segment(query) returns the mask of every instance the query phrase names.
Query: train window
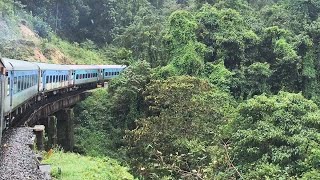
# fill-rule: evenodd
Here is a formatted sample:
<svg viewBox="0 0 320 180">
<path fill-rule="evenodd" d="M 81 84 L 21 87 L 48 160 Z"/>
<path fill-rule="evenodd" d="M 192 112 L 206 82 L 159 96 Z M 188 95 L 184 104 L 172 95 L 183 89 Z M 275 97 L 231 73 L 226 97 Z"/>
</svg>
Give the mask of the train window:
<svg viewBox="0 0 320 180">
<path fill-rule="evenodd" d="M 25 84 L 24 89 L 27 89 L 29 86 L 29 76 L 27 74 L 24 79 L 25 80 Z"/>
<path fill-rule="evenodd" d="M 22 90 L 23 90 L 27 88 L 27 76 L 22 76 L 22 85 L 23 83 Z"/>
<path fill-rule="evenodd" d="M 79 75 L 77 73 L 76 78 L 77 79 L 79 79 Z"/>
<path fill-rule="evenodd" d="M 28 77 L 29 79 L 28 83 L 29 81 L 29 89 L 31 87 L 33 83 L 32 80 L 32 75 L 29 75 Z"/>
<path fill-rule="evenodd" d="M 18 79 L 20 79 L 20 90 L 18 91 L 22 91 L 24 88 L 24 76 L 22 76 Z"/>
<path fill-rule="evenodd" d="M 58 77 L 59 78 L 58 82 L 62 82 L 61 81 L 62 78 L 60 74 Z"/>
<path fill-rule="evenodd" d="M 26 84 L 27 80 L 26 82 L 26 76 L 22 76 L 22 89 L 21 90 L 27 89 L 26 88 Z"/>
<path fill-rule="evenodd" d="M 23 89 L 21 90 L 27 89 L 28 85 L 28 79 L 26 74 L 24 77 L 23 75 Z"/>
<path fill-rule="evenodd" d="M 32 79 L 32 75 L 29 75 L 29 87 L 32 87 L 33 82 Z"/>
<path fill-rule="evenodd" d="M 30 84 L 29 86 L 30 82 L 30 80 L 29 75 L 26 75 L 25 78 L 26 82 L 25 85 L 25 89 L 29 88 Z"/>
<path fill-rule="evenodd" d="M 27 89 L 29 86 L 29 75 L 26 75 L 24 78 L 24 89 Z"/>
<path fill-rule="evenodd" d="M 7 96 L 11 95 L 10 94 L 10 77 L 8 77 L 7 91 Z"/>
<path fill-rule="evenodd" d="M 56 76 L 53 76 L 52 84 L 53 83 L 56 81 Z"/>
<path fill-rule="evenodd" d="M 21 77 L 19 75 L 18 80 L 18 91 L 16 92 L 20 92 L 21 90 Z"/>
<path fill-rule="evenodd" d="M 46 76 L 46 83 L 49 83 L 49 76 Z"/>
<path fill-rule="evenodd" d="M 26 76 L 27 82 L 26 88 L 32 87 L 31 86 L 31 80 L 30 75 L 28 75 Z"/>
</svg>

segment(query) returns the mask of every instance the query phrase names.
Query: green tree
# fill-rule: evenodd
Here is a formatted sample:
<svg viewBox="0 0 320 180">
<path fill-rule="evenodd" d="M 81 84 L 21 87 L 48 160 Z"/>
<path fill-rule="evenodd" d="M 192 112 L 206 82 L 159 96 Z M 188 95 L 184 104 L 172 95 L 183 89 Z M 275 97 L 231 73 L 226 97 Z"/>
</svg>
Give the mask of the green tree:
<svg viewBox="0 0 320 180">
<path fill-rule="evenodd" d="M 128 151 L 132 165 L 139 174 L 146 178 L 158 178 L 170 177 L 175 179 L 179 179 L 183 178 L 187 179 L 208 178 L 210 173 L 217 170 L 220 165 L 224 163 L 223 150 L 220 144 L 225 135 L 227 130 L 226 126 L 231 120 L 234 114 L 234 103 L 228 94 L 220 91 L 216 89 L 212 89 L 207 81 L 192 77 L 186 76 L 179 76 L 177 77 L 172 77 L 166 80 L 154 80 L 148 85 L 144 94 L 144 99 L 147 105 L 147 117 L 138 119 L 137 122 L 137 129 L 128 132 L 126 140 L 131 144 Z"/>
<path fill-rule="evenodd" d="M 306 174 L 313 173 L 320 166 L 316 162 L 320 156 L 319 152 L 319 126 L 319 120 L 320 112 L 316 104 L 311 101 L 306 99 L 300 94 L 293 94 L 284 92 L 280 92 L 278 95 L 270 96 L 261 95 L 247 101 L 239 105 L 239 117 L 236 118 L 233 125 L 236 130 L 233 135 L 231 147 L 235 158 L 235 164 L 239 169 L 245 179 L 250 179 L 273 178 L 277 179 L 282 178 L 286 179 L 303 177 Z"/>
<path fill-rule="evenodd" d="M 114 127 L 123 129 L 121 130 L 134 129 L 136 124 L 134 123 L 135 119 L 139 118 L 143 113 L 143 109 L 144 105 L 142 94 L 147 84 L 150 80 L 151 74 L 150 64 L 144 61 L 140 61 L 142 62 L 137 62 L 128 67 L 122 75 L 112 81 L 109 85 L 110 102 L 111 104 L 110 111 L 110 115 L 112 118 Z"/>
</svg>

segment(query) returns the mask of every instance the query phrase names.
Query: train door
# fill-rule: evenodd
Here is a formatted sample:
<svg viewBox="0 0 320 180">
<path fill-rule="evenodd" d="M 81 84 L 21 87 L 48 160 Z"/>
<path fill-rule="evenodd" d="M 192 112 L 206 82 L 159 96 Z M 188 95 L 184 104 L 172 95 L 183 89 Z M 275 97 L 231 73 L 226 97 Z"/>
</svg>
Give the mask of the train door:
<svg viewBox="0 0 320 180">
<path fill-rule="evenodd" d="M 69 83 L 69 86 L 73 86 L 74 84 L 75 71 L 74 70 L 70 70 L 69 73 L 69 81 L 68 79 Z"/>
<path fill-rule="evenodd" d="M 5 91 L 4 90 L 5 77 L 3 73 L 4 72 L 0 72 L 1 73 L 0 76 L 0 142 L 1 144 L 2 132 L 5 127 L 4 112 L 4 95 Z"/>
<path fill-rule="evenodd" d="M 45 84 L 44 86 L 46 76 L 45 75 L 45 71 L 40 70 L 40 69 L 39 67 L 38 81 L 38 85 L 39 89 L 38 90 L 39 92 L 43 92 L 45 89 Z"/>
</svg>

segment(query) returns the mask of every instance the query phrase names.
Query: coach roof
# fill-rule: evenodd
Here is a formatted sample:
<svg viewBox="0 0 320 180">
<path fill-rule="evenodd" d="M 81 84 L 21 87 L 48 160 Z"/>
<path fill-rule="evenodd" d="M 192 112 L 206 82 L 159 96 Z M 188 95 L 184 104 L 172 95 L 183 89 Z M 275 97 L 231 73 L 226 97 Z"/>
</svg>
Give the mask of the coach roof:
<svg viewBox="0 0 320 180">
<path fill-rule="evenodd" d="M 38 70 L 39 68 L 38 66 L 31 62 L 18 60 L 11 59 L 5 58 L 1 58 L 1 61 L 6 69 L 9 70 Z"/>
<path fill-rule="evenodd" d="M 91 70 L 100 69 L 98 66 L 94 65 L 67 65 L 70 69 L 75 70 Z"/>
<path fill-rule="evenodd" d="M 70 67 L 67 65 L 52 64 L 42 63 L 33 63 L 40 67 L 41 70 L 59 70 L 57 71 L 62 70 L 70 70 Z"/>
</svg>

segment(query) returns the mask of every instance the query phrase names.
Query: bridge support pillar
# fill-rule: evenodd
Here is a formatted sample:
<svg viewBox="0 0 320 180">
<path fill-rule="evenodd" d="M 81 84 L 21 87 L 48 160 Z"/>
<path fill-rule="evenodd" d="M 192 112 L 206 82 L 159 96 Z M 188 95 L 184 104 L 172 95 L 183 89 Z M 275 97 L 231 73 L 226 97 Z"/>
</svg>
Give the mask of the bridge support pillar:
<svg viewBox="0 0 320 180">
<path fill-rule="evenodd" d="M 37 149 L 40 151 L 44 150 L 44 134 L 45 126 L 43 125 L 37 125 L 35 126 L 34 126 L 33 130 L 36 135 L 36 141 Z"/>
<path fill-rule="evenodd" d="M 59 144 L 67 151 L 73 151 L 74 143 L 74 114 L 73 109 L 64 109 L 56 113 L 57 121 L 58 143 Z"/>
<path fill-rule="evenodd" d="M 57 118 L 54 116 L 49 116 L 47 120 L 47 127 L 48 143 L 48 149 L 50 149 L 56 146 L 57 144 Z"/>
</svg>

